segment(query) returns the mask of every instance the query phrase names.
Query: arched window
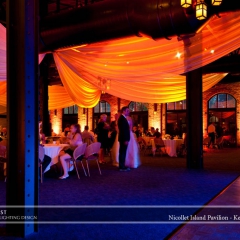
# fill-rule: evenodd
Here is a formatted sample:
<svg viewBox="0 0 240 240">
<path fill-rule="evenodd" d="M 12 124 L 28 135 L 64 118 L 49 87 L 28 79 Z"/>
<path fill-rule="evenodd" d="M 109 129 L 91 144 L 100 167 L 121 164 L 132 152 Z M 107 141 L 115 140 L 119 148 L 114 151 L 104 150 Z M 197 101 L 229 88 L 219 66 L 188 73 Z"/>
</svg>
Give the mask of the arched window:
<svg viewBox="0 0 240 240">
<path fill-rule="evenodd" d="M 232 95 L 225 93 L 219 93 L 210 98 L 208 102 L 208 125 L 213 122 L 215 123 L 217 136 L 218 137 L 227 136 L 224 138 L 228 139 L 229 143 L 229 144 L 234 145 L 236 144 L 236 134 L 237 130 L 236 121 L 236 100 Z"/>
<path fill-rule="evenodd" d="M 234 97 L 232 95 L 224 93 L 220 93 L 222 94 L 217 94 L 210 99 L 209 102 L 208 107 L 209 105 L 209 109 L 230 108 L 235 108 L 236 106 L 236 101 Z"/>
</svg>

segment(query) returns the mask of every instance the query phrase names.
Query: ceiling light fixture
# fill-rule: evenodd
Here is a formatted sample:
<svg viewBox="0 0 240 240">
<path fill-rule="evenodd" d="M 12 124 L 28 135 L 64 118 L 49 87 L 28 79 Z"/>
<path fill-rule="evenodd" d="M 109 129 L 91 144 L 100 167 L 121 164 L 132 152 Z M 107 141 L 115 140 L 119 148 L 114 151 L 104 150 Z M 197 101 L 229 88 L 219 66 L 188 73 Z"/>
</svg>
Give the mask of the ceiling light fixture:
<svg viewBox="0 0 240 240">
<path fill-rule="evenodd" d="M 207 5 L 204 0 L 180 0 L 181 6 L 184 8 L 188 8 L 193 5 L 194 8 L 195 6 L 196 12 L 196 18 L 199 20 L 203 20 L 207 18 Z M 211 0 L 211 4 L 214 6 L 219 6 L 222 2 L 222 0 Z"/>
</svg>

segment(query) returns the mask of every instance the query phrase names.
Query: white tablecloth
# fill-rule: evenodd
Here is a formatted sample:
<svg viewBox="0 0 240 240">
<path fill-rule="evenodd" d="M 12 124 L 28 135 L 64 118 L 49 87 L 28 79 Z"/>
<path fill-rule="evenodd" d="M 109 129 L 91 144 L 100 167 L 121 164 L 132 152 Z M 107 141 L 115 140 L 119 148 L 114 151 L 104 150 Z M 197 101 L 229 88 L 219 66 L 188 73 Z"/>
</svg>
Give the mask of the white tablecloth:
<svg viewBox="0 0 240 240">
<path fill-rule="evenodd" d="M 50 163 L 47 167 L 44 172 L 48 171 L 50 169 L 51 165 L 56 164 L 58 161 L 58 157 L 60 150 L 64 147 L 69 145 L 67 144 L 58 144 L 60 145 L 54 144 L 44 144 L 45 155 L 49 156 L 50 158 L 51 156 L 51 161 Z"/>
<path fill-rule="evenodd" d="M 183 142 L 183 140 L 181 139 L 176 139 L 170 140 L 166 139 L 168 140 L 163 139 L 165 146 L 165 147 L 167 154 L 171 157 L 177 157 L 177 149 Z"/>
</svg>

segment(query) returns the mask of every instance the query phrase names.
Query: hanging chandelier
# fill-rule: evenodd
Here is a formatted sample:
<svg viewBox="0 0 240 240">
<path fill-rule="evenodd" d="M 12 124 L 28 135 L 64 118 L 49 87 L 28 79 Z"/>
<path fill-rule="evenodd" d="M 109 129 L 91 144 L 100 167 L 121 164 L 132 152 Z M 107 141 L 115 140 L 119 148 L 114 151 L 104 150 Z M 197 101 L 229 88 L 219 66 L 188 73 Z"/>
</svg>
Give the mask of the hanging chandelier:
<svg viewBox="0 0 240 240">
<path fill-rule="evenodd" d="M 196 0 L 198 1 L 190 0 L 181 0 L 181 5 L 182 7 L 187 8 L 191 6 L 192 5 L 194 5 L 196 9 L 196 18 L 199 20 L 203 20 L 207 18 L 207 5 L 204 0 Z M 222 0 L 211 0 L 211 4 L 214 6 L 219 6 L 222 2 Z"/>
</svg>

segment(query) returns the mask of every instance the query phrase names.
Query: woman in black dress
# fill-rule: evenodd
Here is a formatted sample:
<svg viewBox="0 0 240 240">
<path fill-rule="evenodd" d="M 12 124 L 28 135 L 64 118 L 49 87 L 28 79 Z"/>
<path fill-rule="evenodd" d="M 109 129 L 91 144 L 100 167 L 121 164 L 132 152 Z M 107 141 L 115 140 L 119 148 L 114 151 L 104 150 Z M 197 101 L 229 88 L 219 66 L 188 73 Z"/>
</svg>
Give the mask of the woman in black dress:
<svg viewBox="0 0 240 240">
<path fill-rule="evenodd" d="M 105 148 L 106 150 L 108 147 L 108 136 L 109 126 L 106 122 L 107 118 L 107 116 L 106 114 L 102 114 L 100 117 L 97 127 L 97 141 L 101 143 L 101 146 L 99 154 L 99 163 L 106 163 L 104 159 Z"/>
</svg>

